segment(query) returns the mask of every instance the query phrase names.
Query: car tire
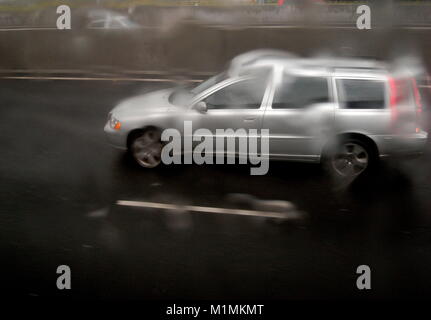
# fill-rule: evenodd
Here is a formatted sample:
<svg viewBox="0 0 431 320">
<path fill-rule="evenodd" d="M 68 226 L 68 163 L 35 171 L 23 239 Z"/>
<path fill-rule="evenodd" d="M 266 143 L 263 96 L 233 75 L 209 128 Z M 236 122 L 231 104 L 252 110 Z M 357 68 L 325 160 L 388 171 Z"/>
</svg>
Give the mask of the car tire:
<svg viewBox="0 0 431 320">
<path fill-rule="evenodd" d="M 362 139 L 354 138 L 341 138 L 326 148 L 323 158 L 323 163 L 326 170 L 330 175 L 336 179 L 351 181 L 362 175 L 366 174 L 374 168 L 377 162 L 377 153 L 372 144 Z"/>
<path fill-rule="evenodd" d="M 161 139 L 161 131 L 155 128 L 150 128 L 134 134 L 132 138 L 129 146 L 129 150 L 131 154 L 134 159 L 141 167 L 148 168 L 154 168 L 160 165 L 161 161 L 161 154 L 163 146 Z"/>
</svg>

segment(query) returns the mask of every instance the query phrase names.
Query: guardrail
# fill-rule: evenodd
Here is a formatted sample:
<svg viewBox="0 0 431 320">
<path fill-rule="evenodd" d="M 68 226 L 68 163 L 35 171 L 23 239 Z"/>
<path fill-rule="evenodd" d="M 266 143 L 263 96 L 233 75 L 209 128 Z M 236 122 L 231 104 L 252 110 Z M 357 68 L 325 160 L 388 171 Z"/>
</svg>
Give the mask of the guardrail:
<svg viewBox="0 0 431 320">
<path fill-rule="evenodd" d="M 152 29 L 126 30 L 37 30 L 17 32 L 0 32 L 0 69 L 39 70 L 82 70 L 99 73 L 118 73 L 124 70 L 145 71 L 151 70 L 164 71 L 179 75 L 199 72 L 210 73 L 222 69 L 227 61 L 238 54 L 250 50 L 261 48 L 273 48 L 291 51 L 300 55 L 310 55 L 322 52 L 340 54 L 348 52 L 361 56 L 369 56 L 385 58 L 397 53 L 401 53 L 403 49 L 413 54 L 412 47 L 427 57 L 427 63 L 431 62 L 431 48 L 429 44 L 430 30 L 409 30 L 403 29 L 382 31 L 328 28 L 324 29 L 303 28 L 285 29 L 280 28 L 270 29 L 261 28 L 253 29 L 223 30 L 193 25 L 182 25 L 166 35 Z M 410 45 L 403 48 L 403 44 Z"/>
<path fill-rule="evenodd" d="M 357 30 L 355 26 L 356 17 L 355 6 L 346 4 L 337 6 L 319 6 L 320 11 L 314 11 L 304 14 L 291 7 L 258 6 L 236 7 L 189 7 L 185 8 L 169 7 L 140 6 L 129 12 L 125 10 L 118 10 L 138 22 L 141 27 L 133 30 L 87 29 L 86 23 L 79 20 L 86 15 L 86 9 L 72 9 L 72 30 L 55 30 L 57 16 L 55 7 L 33 13 L 30 17 L 26 14 L 9 14 L 4 21 L 18 30 L 11 31 L 3 26 L 0 32 L 0 69 L 41 70 L 59 69 L 70 70 L 84 69 L 93 72 L 118 72 L 122 70 L 166 70 L 178 74 L 191 72 L 213 72 L 222 68 L 227 61 L 240 52 L 263 47 L 283 49 L 301 54 L 310 54 L 314 52 L 344 48 L 358 55 L 387 57 L 405 43 L 415 44 L 427 57 L 431 57 L 431 48 L 428 44 L 431 33 L 431 6 L 409 6 L 410 10 L 404 10 L 401 17 L 392 15 L 385 28 L 368 30 Z M 376 8 L 372 15 L 372 24 L 383 21 L 382 9 Z M 413 28 L 398 28 L 406 25 Z M 3 17 L 0 13 L 0 26 Z M 423 26 L 423 30 L 414 28 Z"/>
</svg>

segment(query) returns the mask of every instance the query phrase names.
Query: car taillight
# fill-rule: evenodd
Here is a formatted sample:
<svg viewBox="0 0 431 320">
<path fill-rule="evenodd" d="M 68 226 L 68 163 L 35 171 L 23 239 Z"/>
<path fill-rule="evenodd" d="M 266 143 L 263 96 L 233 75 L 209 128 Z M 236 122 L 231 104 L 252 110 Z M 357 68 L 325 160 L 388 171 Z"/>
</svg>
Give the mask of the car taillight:
<svg viewBox="0 0 431 320">
<path fill-rule="evenodd" d="M 417 112 L 420 113 L 422 112 L 422 102 L 421 97 L 417 84 L 417 82 L 415 78 L 412 78 L 412 83 L 415 100 L 416 108 Z"/>
<path fill-rule="evenodd" d="M 422 100 L 421 96 L 417 82 L 415 78 L 404 78 L 398 79 L 392 78 L 388 78 L 389 85 L 390 89 L 390 103 L 392 126 L 397 127 L 400 123 L 402 115 L 400 113 L 400 109 L 399 107 L 402 102 L 410 103 L 413 94 L 414 103 L 415 111 L 415 132 L 418 133 L 421 131 L 421 118 L 423 106 L 422 105 Z M 403 119 L 408 119 L 404 117 L 406 116 L 404 114 Z"/>
<path fill-rule="evenodd" d="M 411 78 L 414 96 L 416 109 L 416 122 L 417 126 L 415 131 L 418 133 L 420 132 L 420 120 L 422 112 L 422 102 L 420 92 L 418 87 L 417 82 L 415 78 Z"/>
<path fill-rule="evenodd" d="M 395 79 L 394 78 L 390 78 L 388 79 L 390 90 L 390 98 L 389 98 L 391 114 L 391 118 L 393 122 L 397 119 L 398 115 L 397 105 L 399 100 L 399 95 L 397 83 Z"/>
</svg>

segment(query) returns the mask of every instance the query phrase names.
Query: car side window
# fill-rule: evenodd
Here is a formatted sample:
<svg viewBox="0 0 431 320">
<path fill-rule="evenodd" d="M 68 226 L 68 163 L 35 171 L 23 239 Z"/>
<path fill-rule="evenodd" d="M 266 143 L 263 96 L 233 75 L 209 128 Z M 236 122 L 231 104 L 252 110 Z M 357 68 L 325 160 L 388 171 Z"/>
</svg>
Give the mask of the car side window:
<svg viewBox="0 0 431 320">
<path fill-rule="evenodd" d="M 272 105 L 272 109 L 295 109 L 302 108 L 315 103 L 323 103 L 329 101 L 328 82 L 327 78 L 323 77 L 311 77 L 307 76 L 291 77 L 285 76 L 282 81 L 282 82 L 275 92 Z"/>
<path fill-rule="evenodd" d="M 339 79 L 336 80 L 339 99 L 340 107 L 346 109 L 381 109 L 385 107 L 385 82 L 378 80 L 354 79 Z"/>
<path fill-rule="evenodd" d="M 256 109 L 260 108 L 266 88 L 266 79 L 260 78 L 253 78 L 234 83 L 223 88 L 217 91 L 202 101 L 205 101 L 208 109 Z"/>
</svg>

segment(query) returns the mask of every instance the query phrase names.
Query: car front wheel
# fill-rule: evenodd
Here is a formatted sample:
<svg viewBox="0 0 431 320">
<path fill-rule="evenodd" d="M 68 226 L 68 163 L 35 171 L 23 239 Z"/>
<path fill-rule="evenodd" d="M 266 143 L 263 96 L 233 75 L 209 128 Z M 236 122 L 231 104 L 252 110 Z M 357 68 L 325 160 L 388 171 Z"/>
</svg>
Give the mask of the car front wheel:
<svg viewBox="0 0 431 320">
<path fill-rule="evenodd" d="M 139 165 L 146 168 L 153 168 L 158 166 L 161 162 L 161 153 L 162 149 L 161 136 L 159 131 L 155 129 L 148 129 L 143 132 L 135 137 L 132 142 L 130 146 L 130 150 L 134 158 Z"/>
</svg>

